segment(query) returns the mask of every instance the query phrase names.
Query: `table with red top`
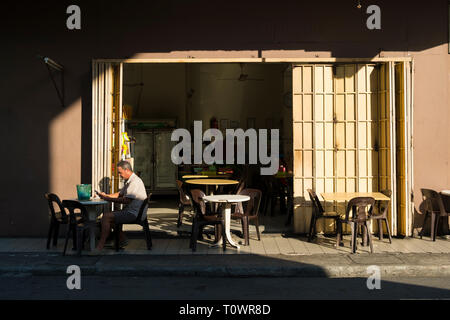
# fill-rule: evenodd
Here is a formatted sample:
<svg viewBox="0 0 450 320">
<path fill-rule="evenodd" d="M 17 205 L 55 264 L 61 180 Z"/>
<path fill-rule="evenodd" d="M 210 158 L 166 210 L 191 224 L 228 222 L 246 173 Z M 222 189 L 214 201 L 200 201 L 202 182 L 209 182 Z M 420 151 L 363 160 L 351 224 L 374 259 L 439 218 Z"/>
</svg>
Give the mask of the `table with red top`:
<svg viewBox="0 0 450 320">
<path fill-rule="evenodd" d="M 211 195 L 214 193 L 213 192 L 210 187 L 213 186 L 234 185 L 239 184 L 239 181 L 235 180 L 223 179 L 189 179 L 191 180 L 186 180 L 185 183 L 193 185 L 205 185 L 206 187 L 206 193 L 207 195 Z"/>
</svg>

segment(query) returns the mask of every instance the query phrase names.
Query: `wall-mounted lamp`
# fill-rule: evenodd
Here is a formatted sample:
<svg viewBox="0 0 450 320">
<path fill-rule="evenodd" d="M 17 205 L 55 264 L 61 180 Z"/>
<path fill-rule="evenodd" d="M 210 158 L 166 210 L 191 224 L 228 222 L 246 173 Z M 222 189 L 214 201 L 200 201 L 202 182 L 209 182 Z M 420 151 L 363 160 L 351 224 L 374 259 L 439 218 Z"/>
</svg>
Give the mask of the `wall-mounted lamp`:
<svg viewBox="0 0 450 320">
<path fill-rule="evenodd" d="M 38 56 L 38 58 L 43 60 L 46 65 L 49 72 L 50 77 L 54 85 L 63 108 L 64 108 L 65 104 L 64 93 L 64 67 L 48 57 Z M 51 71 L 51 69 L 61 72 L 61 91 L 59 90 L 53 75 Z"/>
<path fill-rule="evenodd" d="M 53 60 L 48 57 L 44 57 L 43 59 L 46 64 L 55 69 L 59 71 L 63 71 L 64 69 L 65 68 Z"/>
</svg>

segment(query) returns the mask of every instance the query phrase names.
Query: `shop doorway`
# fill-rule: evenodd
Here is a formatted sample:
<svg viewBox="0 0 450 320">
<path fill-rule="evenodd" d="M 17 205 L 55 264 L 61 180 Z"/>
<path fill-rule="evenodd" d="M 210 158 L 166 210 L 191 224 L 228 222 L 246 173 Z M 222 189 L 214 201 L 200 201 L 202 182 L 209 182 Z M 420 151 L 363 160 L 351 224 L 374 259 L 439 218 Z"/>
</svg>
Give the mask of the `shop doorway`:
<svg viewBox="0 0 450 320">
<path fill-rule="evenodd" d="M 120 187 L 113 164 L 133 149 L 132 142 L 127 147 L 129 124 L 139 125 L 150 119 L 144 126 L 166 125 L 190 129 L 194 120 L 201 120 L 208 128 L 213 117 L 221 128 L 280 128 L 280 152 L 294 173 L 294 223 L 291 227 L 295 233 L 307 233 L 311 211 L 306 189 L 313 186 L 317 193 L 339 191 L 367 191 L 389 189 L 393 191 L 390 214 L 390 222 L 394 235 L 410 235 L 412 210 L 411 192 L 413 187 L 412 174 L 412 78 L 410 61 L 387 61 L 353 62 L 349 59 L 327 63 L 291 61 L 251 59 L 247 61 L 204 61 L 192 59 L 196 61 L 118 61 L 99 60 L 93 62 L 93 184 L 110 193 Z M 166 176 L 163 193 L 177 193 Z M 322 231 L 327 232 L 333 227 L 322 225 Z M 156 191 L 156 186 L 153 179 L 148 185 Z M 170 176 L 177 176 L 180 171 L 178 167 Z M 150 84 L 150 91 L 146 91 L 146 83 Z M 229 101 L 239 101 L 238 107 Z M 146 99 L 143 94 L 152 92 Z M 164 103 L 162 96 L 169 97 Z M 166 150 L 170 144 L 164 143 Z M 344 210 L 338 206 L 335 210 Z"/>
<path fill-rule="evenodd" d="M 116 192 L 120 186 L 118 177 L 114 175 L 114 159 L 126 158 L 131 161 L 135 172 L 143 179 L 148 193 L 172 210 L 170 219 L 176 218 L 178 197 L 176 180 L 182 180 L 183 176 L 200 170 L 205 171 L 218 170 L 228 165 L 215 165 L 214 170 L 207 165 L 174 165 L 170 157 L 172 148 L 176 143 L 171 141 L 171 133 L 178 128 L 184 128 L 193 133 L 193 121 L 202 121 L 204 131 L 214 126 L 224 133 L 226 129 L 278 129 L 280 133 L 280 155 L 287 163 L 292 163 L 292 74 L 291 63 L 273 63 L 269 64 L 257 63 L 236 62 L 232 63 L 122 63 L 117 66 L 104 62 L 106 72 L 112 70 L 111 76 L 104 81 L 118 81 L 121 85 L 112 92 L 119 102 L 117 106 L 106 100 L 98 106 L 106 111 L 100 115 L 103 120 L 93 122 L 97 127 L 95 132 L 109 132 L 94 147 L 103 149 L 103 154 L 94 150 L 93 154 L 103 159 L 95 162 L 103 167 L 94 178 L 94 185 L 106 180 L 102 174 L 110 174 L 109 192 Z M 262 229 L 282 232 L 285 228 L 286 214 L 281 215 L 282 206 L 278 204 L 271 213 L 271 206 L 267 213 L 269 223 L 261 222 Z M 252 167 L 247 186 L 257 188 L 259 179 L 260 170 Z M 100 82 L 101 88 L 111 89 L 104 82 Z M 119 74 L 113 73 L 116 67 Z"/>
</svg>

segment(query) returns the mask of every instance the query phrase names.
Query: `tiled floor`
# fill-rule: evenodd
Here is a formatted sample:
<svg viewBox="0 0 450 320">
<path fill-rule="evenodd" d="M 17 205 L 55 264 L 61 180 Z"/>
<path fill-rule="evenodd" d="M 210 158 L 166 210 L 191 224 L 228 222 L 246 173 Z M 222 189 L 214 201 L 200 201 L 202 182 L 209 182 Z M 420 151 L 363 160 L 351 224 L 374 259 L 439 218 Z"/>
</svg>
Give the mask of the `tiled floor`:
<svg viewBox="0 0 450 320">
<path fill-rule="evenodd" d="M 335 248 L 335 238 L 319 235 L 313 243 L 308 243 L 306 237 L 292 234 L 290 232 L 290 228 L 285 226 L 286 215 L 275 215 L 274 217 L 260 216 L 261 242 L 257 239 L 254 225 L 250 225 L 250 246 L 241 246 L 239 250 L 228 246 L 225 252 L 219 247 L 213 246 L 213 237 L 198 242 L 197 251 L 193 253 L 189 247 L 189 235 L 191 224 L 191 214 L 186 212 L 182 227 L 177 230 L 176 223 L 178 212 L 175 202 L 172 198 L 151 203 L 148 215 L 153 237 L 153 247 L 151 251 L 147 250 L 143 235 L 139 226 L 123 226 L 130 236 L 129 245 L 118 253 L 111 249 L 105 249 L 103 254 L 183 255 L 188 254 L 246 254 L 269 255 L 298 255 L 331 254 L 350 254 L 350 236 L 344 236 L 344 247 Z M 375 253 L 450 253 L 450 240 L 448 236 L 439 238 L 433 243 L 428 236 L 422 239 L 416 238 L 394 239 L 391 245 L 386 237 L 382 242 L 375 236 L 373 240 Z M 11 252 L 41 252 L 62 253 L 64 242 L 64 237 L 59 239 L 57 248 L 46 251 L 46 238 L 0 238 L 0 253 Z M 237 242 L 243 241 L 240 237 L 241 227 L 239 221 L 233 221 L 231 226 L 233 239 Z M 369 248 L 358 245 L 358 253 L 370 253 Z M 61 227 L 61 235 L 64 235 L 65 227 Z M 211 227 L 208 232 L 213 232 Z"/>
<path fill-rule="evenodd" d="M 147 251 L 144 239 L 130 239 L 129 244 L 126 248 L 118 253 L 111 249 L 105 249 L 103 254 L 148 254 L 152 255 L 209 254 L 247 254 L 270 255 L 302 255 L 325 254 L 350 254 L 350 241 L 348 236 L 344 237 L 344 247 L 334 248 L 335 238 L 320 236 L 312 243 L 306 242 L 306 237 L 294 236 L 288 236 L 280 234 L 263 235 L 260 242 L 252 235 L 249 246 L 243 246 L 238 250 L 229 246 L 226 251 L 222 251 L 221 247 L 214 247 L 212 241 L 207 239 L 198 242 L 197 251 L 193 253 L 189 248 L 189 239 L 185 237 L 175 238 L 153 239 L 153 250 Z M 419 239 L 415 238 L 394 239 L 391 245 L 388 240 L 380 241 L 375 237 L 374 242 L 374 253 L 450 253 L 450 240 L 441 238 L 433 242 L 428 238 Z M 46 239 L 40 238 L 0 238 L 0 253 L 28 252 L 33 253 L 41 252 L 58 253 L 63 251 L 64 239 L 58 240 L 58 246 L 48 251 L 45 249 Z M 358 253 L 369 253 L 369 247 L 358 246 Z M 238 241 L 243 240 L 233 233 L 233 238 Z"/>
<path fill-rule="evenodd" d="M 263 235 L 260 242 L 252 233 L 249 246 L 241 246 L 239 250 L 228 246 L 226 251 L 222 251 L 221 247 L 213 247 L 213 238 L 210 240 L 206 238 L 198 243 L 196 252 L 192 252 L 189 248 L 189 238 L 185 236 L 153 239 L 153 247 L 151 251 L 146 250 L 146 245 L 144 239 L 134 238 L 129 240 L 129 245 L 123 250 L 118 253 L 111 249 L 105 249 L 103 254 L 131 254 L 154 255 L 215 254 L 246 254 L 269 255 L 283 255 L 346 254 L 350 253 L 350 243 L 349 236 L 344 236 L 344 247 L 334 248 L 335 237 L 325 237 L 321 235 L 312 243 L 307 242 L 306 237 L 291 235 L 275 234 Z M 421 239 L 416 238 L 394 239 L 390 245 L 387 239 L 381 241 L 374 237 L 374 253 L 450 253 L 450 239 L 440 238 L 433 242 L 428 238 Z M 61 253 L 63 249 L 64 239 L 58 240 L 58 246 L 48 251 L 45 248 L 47 239 L 39 238 L 0 238 L 0 253 L 28 252 L 33 253 L 43 252 L 54 253 Z M 369 248 L 359 245 L 357 253 L 370 253 Z M 233 233 L 233 238 L 237 241 L 243 240 L 237 235 Z M 69 242 L 69 249 L 72 243 Z"/>
</svg>

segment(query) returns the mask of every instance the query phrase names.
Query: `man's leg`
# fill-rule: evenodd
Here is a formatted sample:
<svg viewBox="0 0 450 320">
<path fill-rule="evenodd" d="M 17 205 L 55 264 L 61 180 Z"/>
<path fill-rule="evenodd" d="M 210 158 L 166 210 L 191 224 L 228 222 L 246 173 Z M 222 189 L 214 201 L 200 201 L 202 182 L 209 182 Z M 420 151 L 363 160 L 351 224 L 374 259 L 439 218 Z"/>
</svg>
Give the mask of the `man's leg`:
<svg viewBox="0 0 450 320">
<path fill-rule="evenodd" d="M 98 250 L 102 250 L 109 235 L 111 231 L 111 228 L 114 223 L 114 214 L 111 212 L 106 212 L 108 213 L 104 213 L 101 222 L 101 237 L 98 243 L 97 248 Z"/>
<path fill-rule="evenodd" d="M 122 211 L 115 211 L 114 214 L 114 222 L 110 227 L 114 229 L 115 231 L 115 224 L 116 222 L 123 225 L 125 223 L 133 222 L 135 219 L 136 218 L 132 215 L 131 214 L 131 219 L 128 215 Z M 122 242 L 126 241 L 127 239 L 122 227 L 121 229 L 120 227 L 119 237 L 119 241 Z"/>
<path fill-rule="evenodd" d="M 127 239 L 126 235 L 125 234 L 122 229 L 119 234 L 119 239 L 122 243 L 122 241 L 126 241 Z"/>
</svg>

